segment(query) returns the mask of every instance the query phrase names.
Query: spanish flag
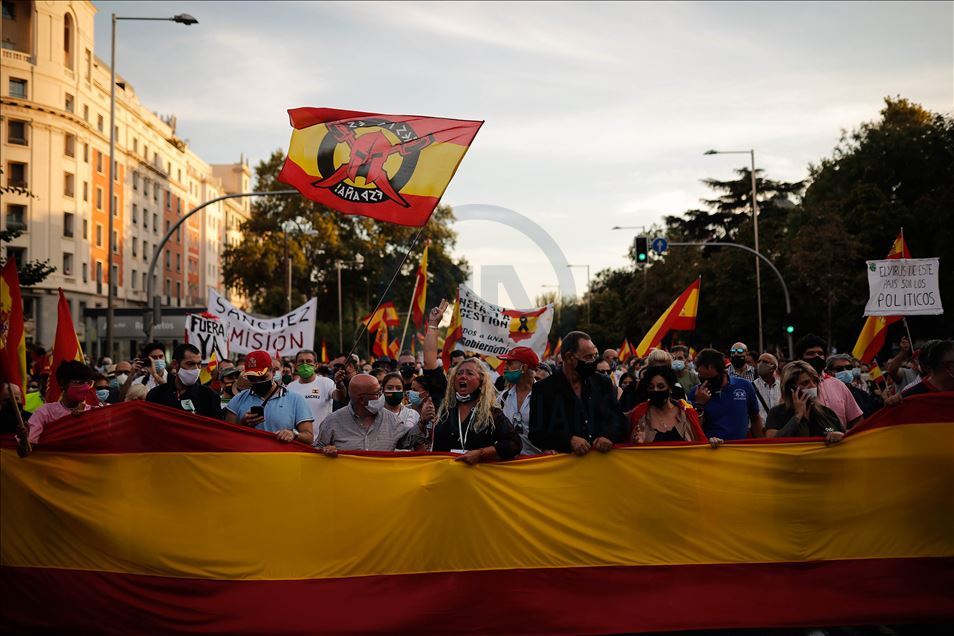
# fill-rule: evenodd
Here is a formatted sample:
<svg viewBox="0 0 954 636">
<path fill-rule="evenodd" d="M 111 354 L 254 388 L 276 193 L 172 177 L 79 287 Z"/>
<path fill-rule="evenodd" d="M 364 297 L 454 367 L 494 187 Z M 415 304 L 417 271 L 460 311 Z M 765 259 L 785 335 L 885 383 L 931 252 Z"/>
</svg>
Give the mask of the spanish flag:
<svg viewBox="0 0 954 636">
<path fill-rule="evenodd" d="M 549 360 L 552 355 L 552 351 L 551 342 L 548 337 L 545 350 L 541 360 Z"/>
<path fill-rule="evenodd" d="M 278 179 L 298 189 L 305 197 L 342 213 L 367 216 L 379 220 L 410 226 L 423 226 L 435 208 L 483 122 L 402 115 L 390 115 L 322 108 L 296 108 L 288 111 L 293 131 L 286 160 Z"/>
<path fill-rule="evenodd" d="M 375 339 L 372 346 L 372 353 L 376 358 L 389 357 L 389 337 L 387 325 L 382 323 L 378 329 L 376 330 Z"/>
<path fill-rule="evenodd" d="M 625 338 L 623 343 L 620 347 L 618 354 L 618 358 L 620 362 L 624 362 L 630 358 L 633 354 L 633 350 L 632 346 L 627 338 Z"/>
<path fill-rule="evenodd" d="M 417 271 L 414 291 L 412 301 L 412 315 L 414 323 L 417 329 L 422 329 L 424 324 L 426 304 L 427 270 L 428 255 L 429 243 L 424 248 L 420 264 Z"/>
<path fill-rule="evenodd" d="M 663 338 L 672 330 L 687 331 L 694 330 L 698 308 L 701 277 L 695 281 L 678 297 L 673 302 L 650 329 L 636 348 L 634 354 L 641 358 L 646 356 L 651 349 L 659 345 Z"/>
<path fill-rule="evenodd" d="M 553 352 L 553 357 L 557 359 L 560 355 L 562 350 L 562 337 L 558 337 L 558 341 L 556 346 Z"/>
<path fill-rule="evenodd" d="M 882 383 L 880 384 L 885 384 L 885 377 L 880 367 L 876 361 L 873 361 L 869 369 L 870 378 L 872 381 Z"/>
<path fill-rule="evenodd" d="M 852 356 L 863 362 L 867 362 L 873 359 L 884 346 L 888 326 L 903 319 L 901 316 L 868 316 L 852 352 Z M 902 231 L 896 238 L 888 255 L 887 259 L 905 259 L 912 257 L 904 239 Z"/>
<path fill-rule="evenodd" d="M 217 354 L 213 351 L 209 359 L 208 363 L 204 366 L 200 372 L 199 379 L 200 384 L 206 385 L 212 381 L 212 375 L 218 366 Z"/>
<path fill-rule="evenodd" d="M 400 325 L 400 320 L 398 314 L 393 302 L 388 301 L 380 305 L 373 314 L 366 315 L 362 320 L 365 324 L 368 332 L 378 332 L 382 326 L 386 326 L 390 327 Z"/>
<path fill-rule="evenodd" d="M 20 386 L 21 394 L 26 395 L 27 370 L 23 306 L 15 259 L 10 258 L 0 272 L 0 381 Z"/>
<path fill-rule="evenodd" d="M 459 290 L 458 296 L 455 300 L 451 322 L 448 328 L 442 351 L 442 360 L 445 371 L 450 371 L 450 354 L 456 347 L 457 342 L 462 338 L 462 325 L 460 313 Z"/>
<path fill-rule="evenodd" d="M 85 358 L 75 329 L 68 302 L 61 287 L 59 293 L 57 323 L 52 356 L 53 360 L 50 371 L 50 378 L 47 389 L 46 402 L 56 402 L 60 396 L 60 389 L 55 378 L 56 372 L 60 364 L 65 361 L 74 360 L 85 363 Z"/>
<path fill-rule="evenodd" d="M 395 337 L 391 342 L 388 347 L 388 351 L 389 355 L 392 359 L 397 359 L 400 354 L 400 345 L 399 341 Z"/>
</svg>

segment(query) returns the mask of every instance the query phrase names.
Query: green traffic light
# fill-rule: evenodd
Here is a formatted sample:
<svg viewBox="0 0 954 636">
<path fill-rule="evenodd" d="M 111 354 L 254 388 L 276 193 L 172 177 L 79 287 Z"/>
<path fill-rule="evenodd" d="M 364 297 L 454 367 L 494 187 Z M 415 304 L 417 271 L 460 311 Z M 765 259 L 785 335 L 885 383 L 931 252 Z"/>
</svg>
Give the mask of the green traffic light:
<svg viewBox="0 0 954 636">
<path fill-rule="evenodd" d="M 786 332 L 789 334 L 793 334 L 795 330 L 794 326 L 793 325 L 790 325 L 786 326 Z"/>
<path fill-rule="evenodd" d="M 642 253 L 641 252 L 638 256 L 638 259 L 641 261 L 645 261 L 646 259 L 646 254 Z"/>
</svg>

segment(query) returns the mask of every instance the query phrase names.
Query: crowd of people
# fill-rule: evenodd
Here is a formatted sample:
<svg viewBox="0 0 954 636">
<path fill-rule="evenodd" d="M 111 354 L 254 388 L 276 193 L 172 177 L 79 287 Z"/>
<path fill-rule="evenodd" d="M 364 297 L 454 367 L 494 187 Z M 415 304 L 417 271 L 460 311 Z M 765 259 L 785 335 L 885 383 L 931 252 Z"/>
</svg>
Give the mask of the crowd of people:
<svg viewBox="0 0 954 636">
<path fill-rule="evenodd" d="M 822 438 L 826 444 L 837 443 L 854 426 L 879 409 L 916 394 L 954 390 L 954 340 L 933 340 L 916 350 L 905 337 L 883 370 L 843 354 L 830 354 L 823 339 L 809 334 L 796 343 L 793 361 L 750 350 L 744 342 L 736 342 L 726 351 L 706 348 L 696 352 L 683 345 L 654 349 L 645 357 L 621 361 L 615 349 L 600 351 L 590 336 L 580 330 L 565 334 L 558 358 L 541 361 L 529 347 L 514 347 L 493 370 L 481 356 L 452 350 L 446 370 L 440 356 L 437 326 L 448 307 L 444 301 L 430 312 L 420 360 L 407 350 L 396 359 L 362 360 L 354 354 L 322 363 L 314 351 L 302 350 L 292 359 L 273 358 L 267 351 L 255 351 L 204 370 L 199 348 L 182 343 L 170 351 L 160 341 L 147 344 L 136 359 L 116 363 L 104 358 L 95 367 L 78 361 L 62 362 L 52 375 L 32 374 L 27 396 L 14 386 L 1 388 L 0 431 L 13 434 L 17 431 L 16 403 L 32 444 L 42 444 L 44 430 L 54 420 L 122 402 L 140 400 L 267 432 L 282 442 L 311 444 L 331 458 L 341 451 L 406 451 L 451 453 L 468 464 L 539 454 L 609 452 L 618 444 L 705 442 L 716 448 L 726 441 L 763 437 Z M 58 399 L 43 402 L 50 381 L 58 388 Z"/>
</svg>

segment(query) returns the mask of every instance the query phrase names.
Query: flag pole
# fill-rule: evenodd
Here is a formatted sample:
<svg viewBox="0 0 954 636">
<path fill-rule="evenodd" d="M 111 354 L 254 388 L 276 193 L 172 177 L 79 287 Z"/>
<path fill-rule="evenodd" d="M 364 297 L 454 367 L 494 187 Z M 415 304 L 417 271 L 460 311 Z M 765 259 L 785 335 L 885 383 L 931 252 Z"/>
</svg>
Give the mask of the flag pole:
<svg viewBox="0 0 954 636">
<path fill-rule="evenodd" d="M 7 382 L 7 393 L 15 414 L 16 420 L 17 453 L 19 457 L 24 458 L 28 456 L 33 450 L 28 438 L 29 432 L 22 418 L 19 404 L 13 395 L 11 383 Z"/>
<path fill-rule="evenodd" d="M 407 260 L 411 252 L 423 234 L 426 223 L 420 227 L 420 228 L 411 241 L 401 261 L 396 268 L 390 280 L 378 300 L 374 308 L 368 316 L 374 316 L 383 303 L 400 272 Z M 362 337 L 367 331 L 367 326 L 366 322 L 362 321 L 361 326 L 347 357 L 348 359 L 353 354 L 358 345 Z"/>
</svg>

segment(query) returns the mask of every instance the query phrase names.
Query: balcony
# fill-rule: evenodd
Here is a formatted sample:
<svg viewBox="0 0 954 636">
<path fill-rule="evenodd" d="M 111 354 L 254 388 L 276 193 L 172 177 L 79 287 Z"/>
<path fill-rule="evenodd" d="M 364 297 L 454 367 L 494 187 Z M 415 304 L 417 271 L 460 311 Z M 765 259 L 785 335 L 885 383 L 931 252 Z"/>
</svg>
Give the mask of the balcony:
<svg viewBox="0 0 954 636">
<path fill-rule="evenodd" d="M 2 59 L 6 60 L 21 61 L 29 64 L 33 64 L 32 56 L 28 53 L 5 48 L 2 48 Z"/>
</svg>

